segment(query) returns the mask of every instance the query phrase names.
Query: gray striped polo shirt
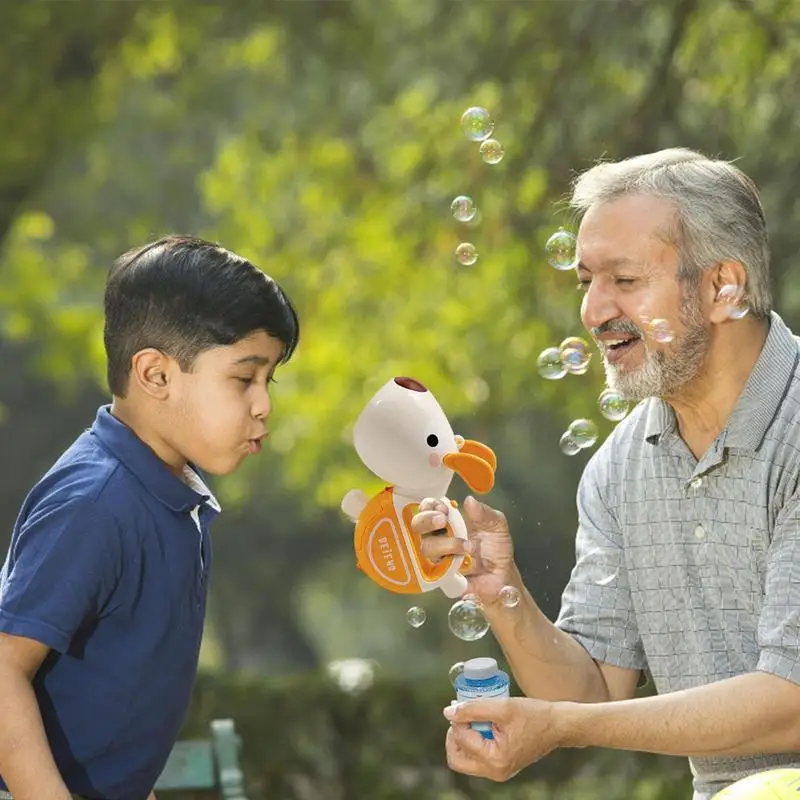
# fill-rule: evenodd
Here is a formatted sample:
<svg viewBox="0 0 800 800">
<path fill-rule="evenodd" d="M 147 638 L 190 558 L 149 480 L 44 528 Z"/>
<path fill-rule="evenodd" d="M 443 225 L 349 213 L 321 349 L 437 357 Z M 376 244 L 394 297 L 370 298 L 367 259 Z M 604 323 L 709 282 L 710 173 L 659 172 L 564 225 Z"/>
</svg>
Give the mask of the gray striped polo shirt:
<svg viewBox="0 0 800 800">
<path fill-rule="evenodd" d="M 576 564 L 564 593 L 557 625 L 574 636 L 597 661 L 634 669 L 648 669 L 660 694 L 714 682 L 752 671 L 764 671 L 800 684 L 800 376 L 798 372 L 799 341 L 775 313 L 762 352 L 723 431 L 699 462 L 680 437 L 672 407 L 655 397 L 641 402 L 594 454 L 583 474 L 577 494 L 579 525 L 576 542 Z M 756 770 L 788 765 L 800 766 L 800 754 L 748 757 L 690 758 L 696 800 L 706 800 L 726 785 Z"/>
</svg>

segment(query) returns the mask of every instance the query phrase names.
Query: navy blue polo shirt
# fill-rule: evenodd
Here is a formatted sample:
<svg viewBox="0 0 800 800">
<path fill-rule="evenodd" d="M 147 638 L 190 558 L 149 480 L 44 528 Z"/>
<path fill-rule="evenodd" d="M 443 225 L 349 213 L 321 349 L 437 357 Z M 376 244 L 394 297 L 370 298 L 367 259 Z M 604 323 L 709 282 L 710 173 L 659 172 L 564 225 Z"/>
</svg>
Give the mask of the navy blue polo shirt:
<svg viewBox="0 0 800 800">
<path fill-rule="evenodd" d="M 25 501 L 14 528 L 8 557 L 0 573 L 0 631 L 32 638 L 52 648 L 33 684 L 54 758 L 71 792 L 104 800 L 144 800 L 156 782 L 187 713 L 196 672 L 203 629 L 211 551 L 208 526 L 220 507 L 197 474 L 188 475 L 195 488 L 178 478 L 129 428 L 112 416 L 108 407 L 101 407 L 91 428 L 82 434 L 33 489 Z"/>
</svg>

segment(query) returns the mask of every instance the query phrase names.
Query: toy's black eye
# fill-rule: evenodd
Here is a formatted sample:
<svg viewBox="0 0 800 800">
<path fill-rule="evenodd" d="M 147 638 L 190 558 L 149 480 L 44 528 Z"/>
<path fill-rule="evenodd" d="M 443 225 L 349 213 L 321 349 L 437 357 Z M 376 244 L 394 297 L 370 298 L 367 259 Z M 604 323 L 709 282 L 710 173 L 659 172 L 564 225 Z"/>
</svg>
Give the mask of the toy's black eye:
<svg viewBox="0 0 800 800">
<path fill-rule="evenodd" d="M 431 447 L 436 447 L 439 442 L 438 437 L 434 434 L 428 435 L 426 440 L 427 444 Z"/>
</svg>

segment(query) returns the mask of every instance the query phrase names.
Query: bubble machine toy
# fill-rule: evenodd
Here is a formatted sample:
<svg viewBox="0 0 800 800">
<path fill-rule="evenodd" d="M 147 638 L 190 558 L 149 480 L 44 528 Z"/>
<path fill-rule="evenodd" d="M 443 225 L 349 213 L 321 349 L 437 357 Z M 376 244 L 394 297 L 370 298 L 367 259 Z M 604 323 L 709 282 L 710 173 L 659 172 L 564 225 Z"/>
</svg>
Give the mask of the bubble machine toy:
<svg viewBox="0 0 800 800">
<path fill-rule="evenodd" d="M 467 530 L 465 522 L 455 503 L 446 497 L 454 473 L 459 475 L 473 492 L 484 494 L 494 486 L 496 459 L 494 452 L 484 444 L 455 435 L 443 410 L 430 391 L 420 382 L 408 377 L 395 377 L 387 382 L 367 404 L 354 425 L 353 442 L 360 459 L 371 472 L 390 485 L 371 498 L 359 489 L 348 491 L 341 503 L 342 510 L 356 524 L 354 538 L 357 566 L 376 583 L 395 593 L 414 594 L 439 589 L 449 598 L 461 597 L 468 583 L 461 570 L 469 567 L 469 556 L 449 555 L 434 563 L 420 552 L 420 537 L 411 532 L 410 523 L 422 498 L 435 497 L 450 505 L 445 535 L 466 540 Z"/>
</svg>

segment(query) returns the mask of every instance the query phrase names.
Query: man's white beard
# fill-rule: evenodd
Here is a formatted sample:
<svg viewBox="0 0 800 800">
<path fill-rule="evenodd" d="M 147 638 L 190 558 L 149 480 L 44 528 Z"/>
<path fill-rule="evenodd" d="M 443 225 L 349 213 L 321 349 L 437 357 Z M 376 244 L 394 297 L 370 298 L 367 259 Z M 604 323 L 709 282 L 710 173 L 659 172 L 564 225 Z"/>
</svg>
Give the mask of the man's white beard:
<svg viewBox="0 0 800 800">
<path fill-rule="evenodd" d="M 672 344 L 669 352 L 652 348 L 645 339 L 641 340 L 645 348 L 644 363 L 638 368 L 625 370 L 609 363 L 604 355 L 603 361 L 608 387 L 618 392 L 625 398 L 634 402 L 650 397 L 670 398 L 675 396 L 701 373 L 709 344 L 709 333 L 703 323 L 701 310 L 698 302 L 693 306 L 686 301 L 682 304 L 681 315 L 684 331 Z"/>
</svg>

